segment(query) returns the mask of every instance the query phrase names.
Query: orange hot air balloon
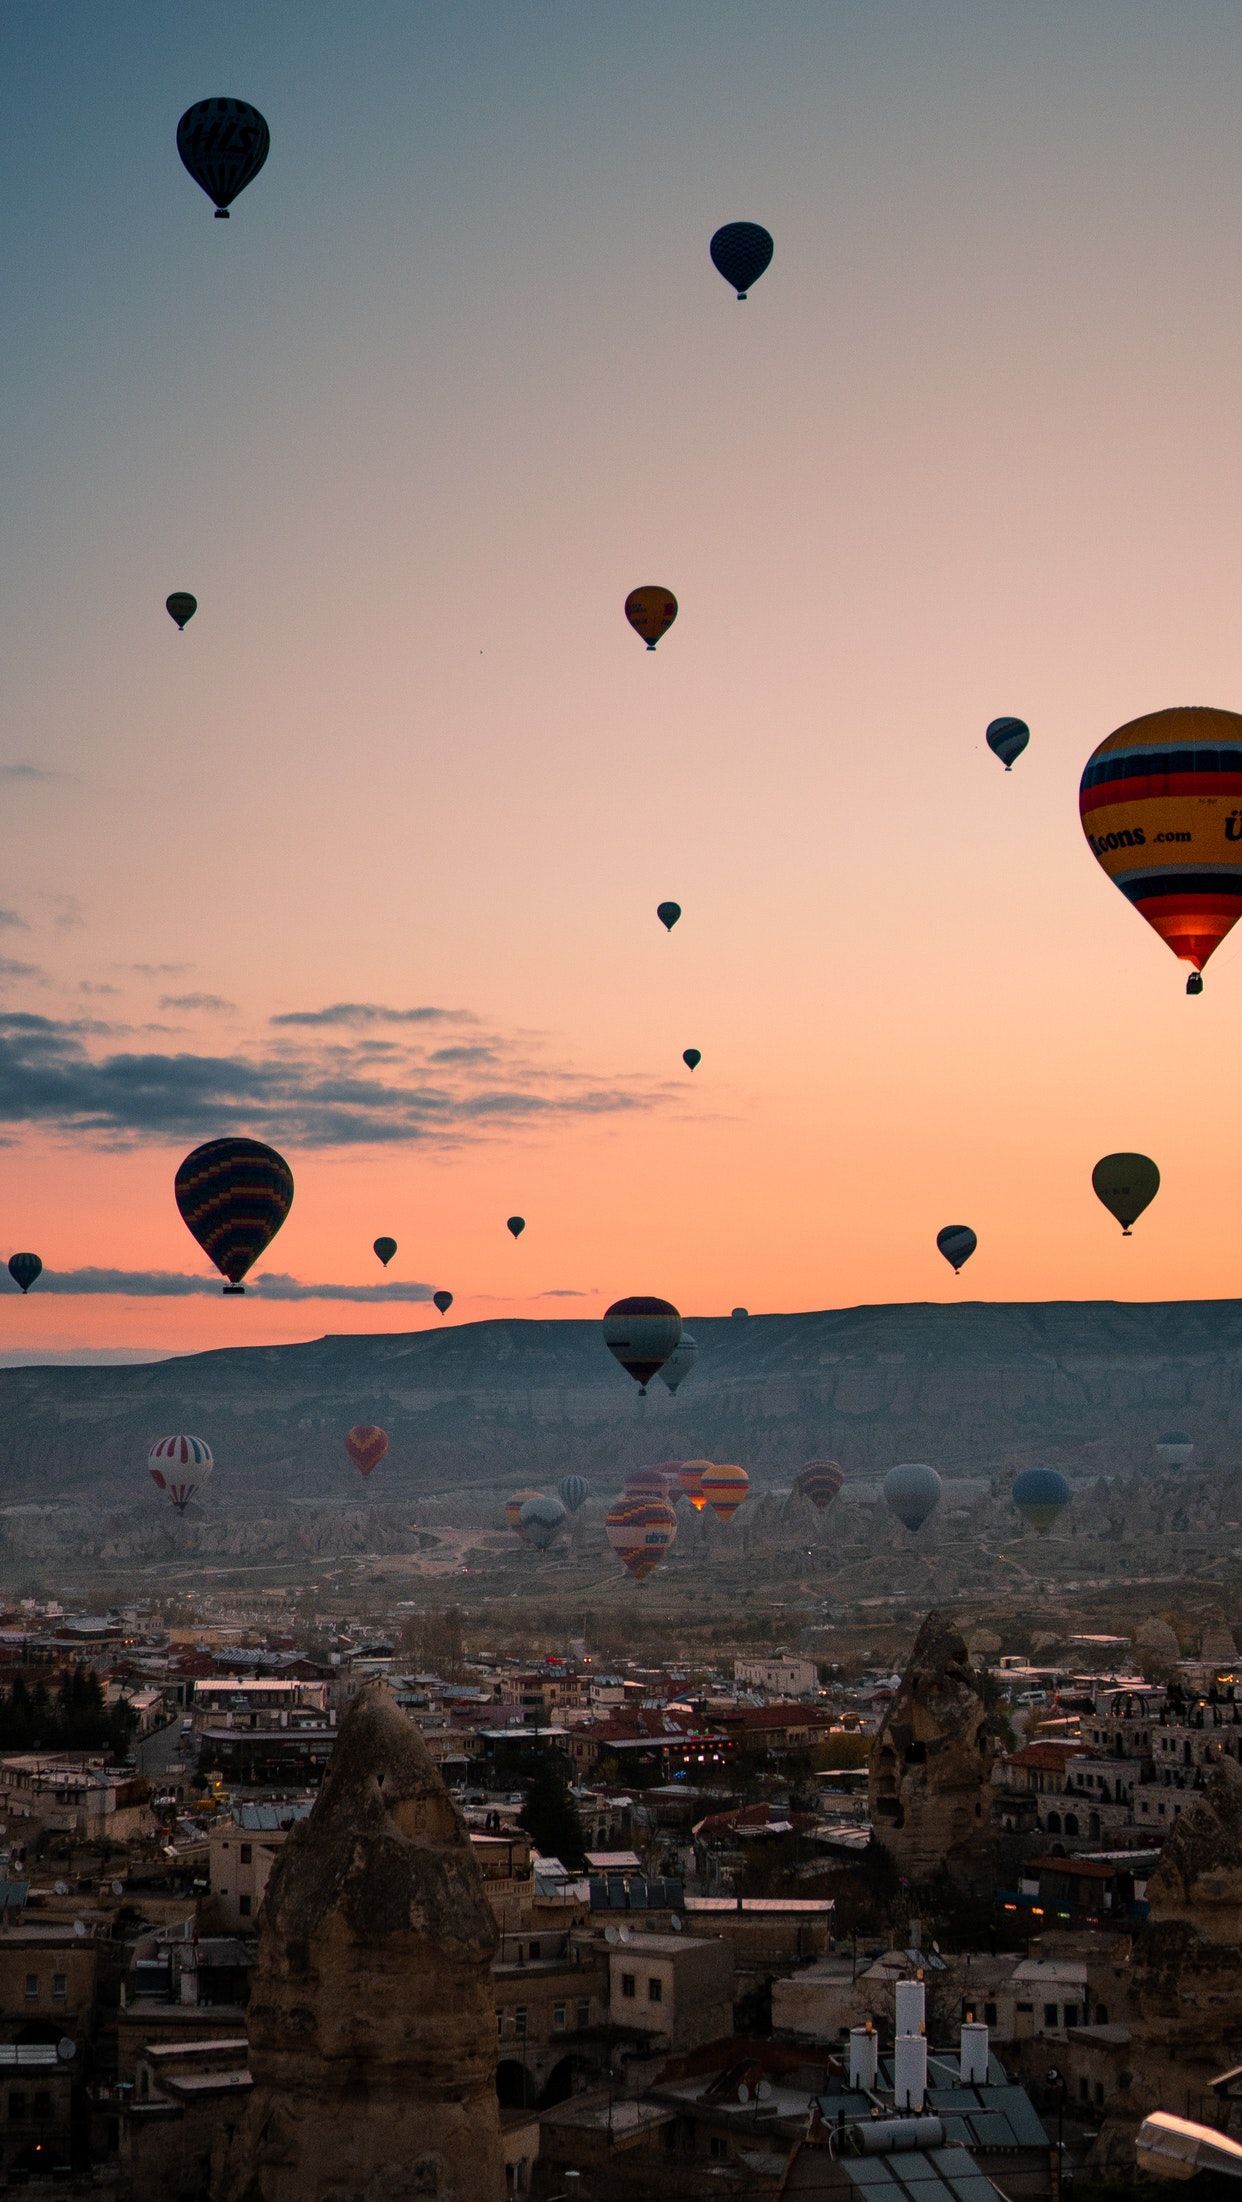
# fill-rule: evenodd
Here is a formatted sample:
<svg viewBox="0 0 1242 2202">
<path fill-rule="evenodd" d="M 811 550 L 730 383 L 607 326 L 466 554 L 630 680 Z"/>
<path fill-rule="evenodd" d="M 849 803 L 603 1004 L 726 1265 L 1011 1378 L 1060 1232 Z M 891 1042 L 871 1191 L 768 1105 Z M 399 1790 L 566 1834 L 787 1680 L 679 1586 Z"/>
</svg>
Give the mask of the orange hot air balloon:
<svg viewBox="0 0 1242 2202">
<path fill-rule="evenodd" d="M 677 600 L 670 590 L 660 585 L 642 585 L 631 591 L 625 600 L 625 617 L 652 652 L 677 617 L 678 607 Z"/>
<path fill-rule="evenodd" d="M 1198 975 L 1242 912 L 1242 715 L 1221 709 L 1194 707 L 1162 710 L 1128 722 L 1102 742 L 1089 759 L 1080 784 L 1080 817 L 1087 840 L 1102 868 L 1176 956 L 1193 967 L 1187 992 L 1201 992 Z"/>
<path fill-rule="evenodd" d="M 641 1583 L 660 1563 L 676 1538 L 677 1527 L 674 1509 L 666 1498 L 640 1496 L 633 1498 L 623 1495 L 613 1506 L 606 1517 L 605 1528 L 609 1543 L 630 1574 Z"/>
<path fill-rule="evenodd" d="M 520 1534 L 520 1517 L 524 1506 L 532 1499 L 544 1496 L 541 1492 L 530 1489 L 523 1489 L 513 1494 L 506 1503 L 504 1509 L 505 1519 L 509 1528 Z"/>
<path fill-rule="evenodd" d="M 747 1498 L 750 1480 L 746 1470 L 737 1464 L 712 1464 L 703 1475 L 703 1488 L 707 1503 L 722 1522 L 729 1522 Z"/>
<path fill-rule="evenodd" d="M 388 1434 L 378 1426 L 359 1425 L 354 1427 L 348 1432 L 345 1442 L 347 1453 L 362 1475 L 367 1478 L 385 1455 L 389 1446 Z"/>
<path fill-rule="evenodd" d="M 694 1510 L 699 1514 L 707 1507 L 708 1499 L 704 1484 L 704 1477 L 712 1472 L 713 1464 L 705 1459 L 691 1459 L 681 1463 L 677 1480 L 681 1494 L 686 1497 Z"/>
</svg>

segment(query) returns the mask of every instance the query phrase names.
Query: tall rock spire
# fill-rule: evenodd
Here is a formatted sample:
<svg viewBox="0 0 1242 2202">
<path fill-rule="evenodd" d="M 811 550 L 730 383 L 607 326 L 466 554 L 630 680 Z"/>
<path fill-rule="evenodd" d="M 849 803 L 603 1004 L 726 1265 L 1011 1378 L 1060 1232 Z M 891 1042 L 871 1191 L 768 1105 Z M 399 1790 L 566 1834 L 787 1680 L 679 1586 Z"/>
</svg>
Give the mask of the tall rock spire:
<svg viewBox="0 0 1242 2202">
<path fill-rule="evenodd" d="M 933 1610 L 918 1631 L 906 1670 L 877 1734 L 869 1762 L 869 1806 L 875 1837 L 901 1871 L 917 1882 L 942 1870 L 957 1878 L 967 1879 L 977 1870 L 990 1840 L 990 1780 L 997 1745 L 962 1636 L 946 1616 Z"/>
<path fill-rule="evenodd" d="M 496 2027 L 489 1972 L 497 1935 L 465 1827 L 417 1731 L 381 1683 L 362 1691 L 344 1717 L 315 1808 L 284 1844 L 273 1870 L 260 1920 L 260 1943 L 248 2023 L 253 2090 L 223 2188 L 237 2202 L 500 2202 L 504 2179 L 495 2085 Z"/>
</svg>

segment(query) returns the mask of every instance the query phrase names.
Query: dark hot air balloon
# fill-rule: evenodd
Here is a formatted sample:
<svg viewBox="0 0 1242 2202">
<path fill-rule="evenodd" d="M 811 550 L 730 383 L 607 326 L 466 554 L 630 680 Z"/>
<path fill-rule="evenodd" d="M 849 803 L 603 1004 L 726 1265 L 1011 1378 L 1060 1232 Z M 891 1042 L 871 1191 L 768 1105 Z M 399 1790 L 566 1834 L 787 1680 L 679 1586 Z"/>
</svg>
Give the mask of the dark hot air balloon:
<svg viewBox="0 0 1242 2202">
<path fill-rule="evenodd" d="M 386 1267 L 397 1252 L 398 1248 L 396 1240 L 389 1236 L 380 1236 L 373 1244 L 373 1250 L 382 1265 Z"/>
<path fill-rule="evenodd" d="M 31 1252 L 17 1252 L 9 1260 L 7 1265 L 9 1273 L 24 1295 L 26 1294 L 42 1272 L 43 1265 L 39 1256 Z"/>
<path fill-rule="evenodd" d="M 1007 772 L 1011 770 L 1013 762 L 1021 755 L 1029 743 L 1030 731 L 1026 723 L 1018 717 L 1001 717 L 992 721 L 987 728 L 985 738 L 990 749 L 1003 763 Z"/>
<path fill-rule="evenodd" d="M 191 1152 L 177 1170 L 174 1189 L 178 1209 L 193 1237 L 226 1280 L 225 1293 L 243 1293 L 243 1278 L 277 1233 L 290 1212 L 294 1191 L 293 1175 L 283 1156 L 264 1144 L 243 1136 L 207 1142 Z"/>
<path fill-rule="evenodd" d="M 165 1496 L 179 1513 L 184 1514 L 192 1495 L 210 1479 L 214 1465 L 212 1453 L 204 1441 L 195 1436 L 181 1434 L 162 1438 L 153 1445 L 148 1454 L 148 1472 L 157 1489 Z"/>
<path fill-rule="evenodd" d="M 176 625 L 179 632 L 183 632 L 186 625 L 197 611 L 197 600 L 191 593 L 178 591 L 171 594 L 166 600 L 166 610 Z"/>
<path fill-rule="evenodd" d="M 1153 1200 L 1160 1187 L 1160 1173 L 1154 1162 L 1142 1154 L 1118 1153 L 1104 1156 L 1092 1171 L 1092 1185 L 1097 1197 L 1121 1225 L 1125 1236 L 1131 1235 L 1131 1226 Z"/>
<path fill-rule="evenodd" d="M 692 1047 L 684 1050 L 682 1059 L 692 1072 L 697 1068 L 702 1059 L 701 1050 Z"/>
<path fill-rule="evenodd" d="M 434 1304 L 442 1316 L 446 1313 L 453 1303 L 453 1293 L 446 1290 L 437 1290 L 432 1296 Z"/>
<path fill-rule="evenodd" d="M 682 1327 L 680 1314 L 671 1303 L 653 1296 L 634 1296 L 617 1301 L 607 1310 L 603 1319 L 604 1343 L 624 1370 L 640 1385 L 640 1396 L 645 1397 L 648 1383 L 669 1360 L 679 1341 Z"/>
<path fill-rule="evenodd" d="M 657 916 L 667 931 L 671 931 L 682 915 L 681 905 L 673 901 L 664 901 L 657 905 Z"/>
<path fill-rule="evenodd" d="M 184 166 L 214 204 L 217 219 L 228 219 L 230 205 L 261 171 L 271 146 L 267 120 L 253 107 L 244 101 L 218 96 L 198 102 L 183 113 L 177 128 L 177 149 Z"/>
<path fill-rule="evenodd" d="M 735 288 L 739 300 L 745 300 L 749 289 L 765 272 L 773 257 L 774 241 L 767 229 L 756 223 L 741 221 L 724 225 L 713 234 L 709 249 L 713 264 L 724 279 Z"/>
<path fill-rule="evenodd" d="M 1053 1468 L 1036 1467 L 1022 1471 L 1015 1479 L 1012 1489 L 1013 1501 L 1019 1513 L 1041 1534 L 1046 1534 L 1069 1502 L 1071 1494 L 1066 1478 Z"/>
<path fill-rule="evenodd" d="M 1242 912 L 1242 715 L 1208 706 L 1162 710 L 1128 722 L 1099 745 L 1086 765 L 1080 786 L 1080 817 L 1089 845 L 1101 867 L 1178 958 L 1190 965 L 1196 978 Z"/>
<path fill-rule="evenodd" d="M 1156 1447 L 1157 1456 L 1164 1464 L 1177 1468 L 1184 1466 L 1191 1458 L 1195 1450 L 1194 1441 L 1188 1433 L 1179 1430 L 1165 1433 L 1157 1440 Z"/>
<path fill-rule="evenodd" d="M 680 1385 L 690 1373 L 697 1357 L 697 1346 L 692 1336 L 683 1329 L 678 1344 L 660 1372 L 661 1380 L 674 1396 Z"/>
<path fill-rule="evenodd" d="M 506 1227 L 512 1236 L 516 1239 L 522 1234 L 526 1226 L 524 1217 L 514 1215 L 507 1219 Z"/>
<path fill-rule="evenodd" d="M 677 617 L 678 607 L 677 600 L 670 590 L 660 585 L 642 585 L 631 591 L 625 601 L 625 616 L 650 651 L 654 651 L 659 641 Z"/>
<path fill-rule="evenodd" d="M 551 1547 L 567 1519 L 567 1508 L 558 1498 L 538 1494 L 525 1502 L 521 1509 L 518 1524 L 519 1532 L 525 1540 L 545 1552 Z"/>
<path fill-rule="evenodd" d="M 529 1501 L 544 1496 L 537 1491 L 523 1489 L 511 1495 L 505 1504 L 504 1511 L 507 1526 L 520 1534 L 520 1522 L 523 1509 Z"/>
<path fill-rule="evenodd" d="M 589 1495 L 590 1487 L 586 1479 L 577 1473 L 571 1473 L 562 1479 L 558 1487 L 560 1499 L 570 1514 L 577 1513 Z"/>
<path fill-rule="evenodd" d="M 898 1519 L 912 1532 L 916 1532 L 931 1514 L 939 1500 L 942 1488 L 940 1476 L 931 1466 L 920 1463 L 902 1463 L 890 1470 L 883 1479 L 881 1488 L 886 1502 Z"/>
<path fill-rule="evenodd" d="M 795 1479 L 794 1488 L 814 1504 L 821 1511 L 826 1509 L 837 1496 L 844 1483 L 844 1472 L 834 1460 L 814 1460 L 805 1465 Z"/>
<path fill-rule="evenodd" d="M 977 1248 L 977 1236 L 970 1227 L 961 1224 L 942 1228 L 937 1234 L 936 1243 L 938 1250 L 957 1274 Z"/>
<path fill-rule="evenodd" d="M 364 1478 L 369 1476 L 387 1453 L 390 1441 L 387 1433 L 381 1427 L 370 1425 L 359 1425 L 351 1428 L 345 1439 L 345 1448 L 352 1462 Z"/>
</svg>

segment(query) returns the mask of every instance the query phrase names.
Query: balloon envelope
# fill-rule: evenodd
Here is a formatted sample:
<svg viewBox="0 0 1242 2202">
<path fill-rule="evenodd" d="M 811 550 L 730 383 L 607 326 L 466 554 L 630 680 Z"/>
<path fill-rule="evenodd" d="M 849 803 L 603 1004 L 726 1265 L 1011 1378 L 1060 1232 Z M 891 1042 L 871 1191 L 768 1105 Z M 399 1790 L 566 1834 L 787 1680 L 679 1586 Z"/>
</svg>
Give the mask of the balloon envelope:
<svg viewBox="0 0 1242 2202">
<path fill-rule="evenodd" d="M 680 1493 L 687 1498 L 695 1512 L 702 1513 L 708 1504 L 703 1478 L 712 1469 L 712 1463 L 705 1459 L 693 1459 L 682 1462 L 678 1471 L 677 1483 Z"/>
<path fill-rule="evenodd" d="M 210 1448 L 198 1437 L 180 1434 L 159 1439 L 148 1452 L 148 1471 L 157 1489 L 183 1514 L 193 1493 L 210 1479 L 214 1464 Z"/>
<path fill-rule="evenodd" d="M 189 592 L 173 592 L 166 600 L 166 610 L 177 626 L 179 632 L 184 631 L 185 626 L 197 611 L 197 599 Z"/>
<path fill-rule="evenodd" d="M 9 1260 L 7 1265 L 9 1273 L 24 1295 L 26 1294 L 42 1272 L 43 1265 L 39 1256 L 32 1252 L 16 1252 Z"/>
<path fill-rule="evenodd" d="M 1023 1471 L 1016 1477 L 1012 1489 L 1013 1501 L 1020 1514 L 1042 1534 L 1046 1534 L 1070 1500 L 1070 1486 L 1063 1475 L 1051 1468 L 1035 1467 Z"/>
<path fill-rule="evenodd" d="M 527 1501 L 521 1510 L 518 1523 L 519 1532 L 525 1540 L 542 1550 L 547 1550 L 552 1544 L 567 1519 L 566 1506 L 556 1497 L 540 1495 Z"/>
<path fill-rule="evenodd" d="M 374 1241 L 373 1250 L 382 1265 L 386 1267 L 398 1250 L 396 1239 L 389 1236 L 381 1236 Z"/>
<path fill-rule="evenodd" d="M 1199 974 L 1242 911 L 1242 715 L 1218 709 L 1195 707 L 1158 711 L 1128 722 L 1097 747 L 1084 770 L 1080 787 L 1080 818 L 1089 844 L 1102 869 L 1178 958 Z"/>
<path fill-rule="evenodd" d="M 524 1506 L 531 1501 L 545 1495 L 533 1490 L 523 1489 L 511 1495 L 504 1507 L 505 1520 L 509 1528 L 515 1531 L 520 1531 L 520 1519 Z"/>
<path fill-rule="evenodd" d="M 970 1227 L 959 1224 L 942 1228 L 937 1234 L 936 1244 L 939 1251 L 957 1274 L 976 1249 L 977 1239 L 975 1232 Z"/>
<path fill-rule="evenodd" d="M 660 585 L 642 585 L 631 591 L 625 600 L 625 616 L 635 631 L 646 643 L 648 649 L 653 650 L 677 617 L 678 609 L 677 600 L 670 590 Z"/>
<path fill-rule="evenodd" d="M 633 1296 L 618 1301 L 608 1308 L 603 1319 L 604 1342 L 619 1364 L 640 1385 L 640 1395 L 645 1397 L 647 1385 L 671 1357 L 681 1337 L 681 1316 L 673 1304 L 653 1296 Z"/>
<path fill-rule="evenodd" d="M 345 1440 L 346 1452 L 363 1477 L 368 1477 L 385 1455 L 389 1447 L 389 1436 L 381 1427 L 369 1425 L 357 1425 L 349 1431 Z"/>
<path fill-rule="evenodd" d="M 271 145 L 268 124 L 260 112 L 244 101 L 226 97 L 214 97 L 194 103 L 179 119 L 176 138 L 178 153 L 189 174 L 212 201 L 218 218 L 227 218 L 230 205 L 263 168 Z"/>
<path fill-rule="evenodd" d="M 749 1316 L 749 1309 L 744 1306 L 736 1306 L 731 1309 L 731 1318 L 738 1320 L 746 1320 Z"/>
<path fill-rule="evenodd" d="M 623 1495 L 613 1506 L 606 1517 L 605 1528 L 609 1544 L 635 1580 L 644 1581 L 662 1560 L 677 1536 L 676 1514 L 668 1500 L 656 1497 L 627 1497 Z"/>
<path fill-rule="evenodd" d="M 241 1137 L 210 1141 L 190 1152 L 177 1170 L 174 1189 L 177 1206 L 193 1237 L 227 1281 L 225 1291 L 244 1291 L 241 1281 L 280 1229 L 291 1208 L 295 1184 L 288 1163 L 275 1150 L 255 1140 Z"/>
<path fill-rule="evenodd" d="M 774 249 L 774 241 L 767 229 L 753 222 L 741 221 L 727 224 L 718 229 L 712 237 L 709 249 L 712 262 L 724 279 L 734 287 L 740 300 L 745 299 L 749 288 L 759 279 L 770 263 Z"/>
<path fill-rule="evenodd" d="M 446 1313 L 453 1303 L 453 1293 L 445 1290 L 437 1290 L 432 1296 L 434 1304 L 442 1316 Z"/>
<path fill-rule="evenodd" d="M 747 1497 L 750 1479 L 746 1470 L 737 1464 L 708 1464 L 702 1475 L 702 1485 L 707 1503 L 721 1521 L 730 1522 Z"/>
<path fill-rule="evenodd" d="M 988 725 L 985 738 L 990 749 L 1004 763 L 1006 771 L 1011 770 L 1013 762 L 1022 754 L 1029 742 L 1030 730 L 1025 721 L 1015 717 L 1001 717 L 994 720 Z"/>
<path fill-rule="evenodd" d="M 1162 1435 L 1157 1442 L 1156 1449 L 1159 1459 L 1168 1466 L 1179 1467 L 1185 1465 L 1192 1456 L 1195 1448 L 1193 1439 L 1185 1431 L 1170 1431 Z"/>
<path fill-rule="evenodd" d="M 577 1513 L 589 1495 L 590 1487 L 586 1479 L 579 1474 L 571 1473 L 562 1479 L 558 1487 L 559 1497 L 570 1514 Z"/>
<path fill-rule="evenodd" d="M 683 1330 L 677 1345 L 660 1372 L 661 1379 L 671 1393 L 675 1395 L 680 1385 L 690 1373 L 697 1357 L 697 1346 L 692 1336 Z"/>
<path fill-rule="evenodd" d="M 794 1488 L 819 1509 L 825 1510 L 837 1496 L 845 1481 L 843 1469 L 834 1460 L 813 1460 L 804 1466 L 795 1479 Z"/>
<path fill-rule="evenodd" d="M 667 931 L 671 931 L 682 915 L 681 906 L 674 901 L 663 901 L 657 907 L 657 916 Z"/>
<path fill-rule="evenodd" d="M 507 1219 L 507 1229 L 515 1239 L 520 1236 L 526 1227 L 524 1217 L 514 1215 Z"/>
<path fill-rule="evenodd" d="M 1117 1153 L 1103 1157 L 1092 1171 L 1092 1184 L 1097 1197 L 1121 1225 L 1124 1235 L 1130 1235 L 1132 1225 L 1153 1200 L 1160 1187 L 1160 1173 L 1152 1159 L 1139 1154 Z"/>
<path fill-rule="evenodd" d="M 942 1486 L 939 1474 L 930 1465 L 919 1463 L 904 1463 L 896 1466 L 887 1473 L 882 1482 L 883 1496 L 890 1509 L 909 1530 L 917 1531 L 931 1514 L 940 1498 Z"/>
<path fill-rule="evenodd" d="M 699 1049 L 691 1047 L 683 1051 L 683 1060 L 692 1072 L 697 1068 L 702 1059 L 701 1053 Z"/>
</svg>

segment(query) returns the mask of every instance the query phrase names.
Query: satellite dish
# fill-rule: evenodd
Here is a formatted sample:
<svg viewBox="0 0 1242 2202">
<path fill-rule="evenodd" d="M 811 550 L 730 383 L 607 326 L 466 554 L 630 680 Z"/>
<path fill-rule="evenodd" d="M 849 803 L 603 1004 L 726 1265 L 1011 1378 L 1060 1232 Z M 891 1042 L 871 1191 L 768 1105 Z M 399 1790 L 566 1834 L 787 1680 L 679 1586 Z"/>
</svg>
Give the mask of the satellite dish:
<svg viewBox="0 0 1242 2202">
<path fill-rule="evenodd" d="M 124 1894 L 124 1882 L 119 1879 L 114 1879 L 111 1884 L 111 1891 L 114 1896 L 119 1897 Z"/>
<path fill-rule="evenodd" d="M 76 2054 L 76 2043 L 70 2037 L 63 2037 L 58 2041 L 56 2053 L 58 2060 L 64 2064 L 71 2062 Z"/>
<path fill-rule="evenodd" d="M 83 1939 L 87 1937 L 88 1930 L 84 1921 L 80 1919 L 75 1920 L 73 1929 L 75 1936 L 79 1939 Z"/>
<path fill-rule="evenodd" d="M 773 2090 L 771 2084 L 765 2079 L 761 2079 L 756 2090 L 758 2101 L 766 2103 L 773 2098 Z"/>
<path fill-rule="evenodd" d="M 54 1885 L 54 1892 L 57 1897 L 63 1897 L 69 1893 L 68 1888 L 68 1884 L 62 1880 L 58 1880 Z"/>
<path fill-rule="evenodd" d="M 629 1942 L 631 1938 L 629 1930 L 625 1927 L 621 1927 L 617 1930 L 618 1940 L 621 1944 L 625 1944 Z"/>
<path fill-rule="evenodd" d="M 670 1920 L 670 1926 L 672 1931 L 680 1934 L 683 1930 L 683 1922 L 679 1916 L 675 1915 Z"/>
<path fill-rule="evenodd" d="M 739 2086 L 737 2090 L 737 2100 L 744 2105 L 750 2101 L 750 2091 L 747 2085 L 743 2082 Z"/>
<path fill-rule="evenodd" d="M 605 1936 L 606 1942 L 610 1945 L 615 1945 L 619 1939 L 618 1931 L 615 1926 L 610 1924 L 605 1929 Z"/>
</svg>

